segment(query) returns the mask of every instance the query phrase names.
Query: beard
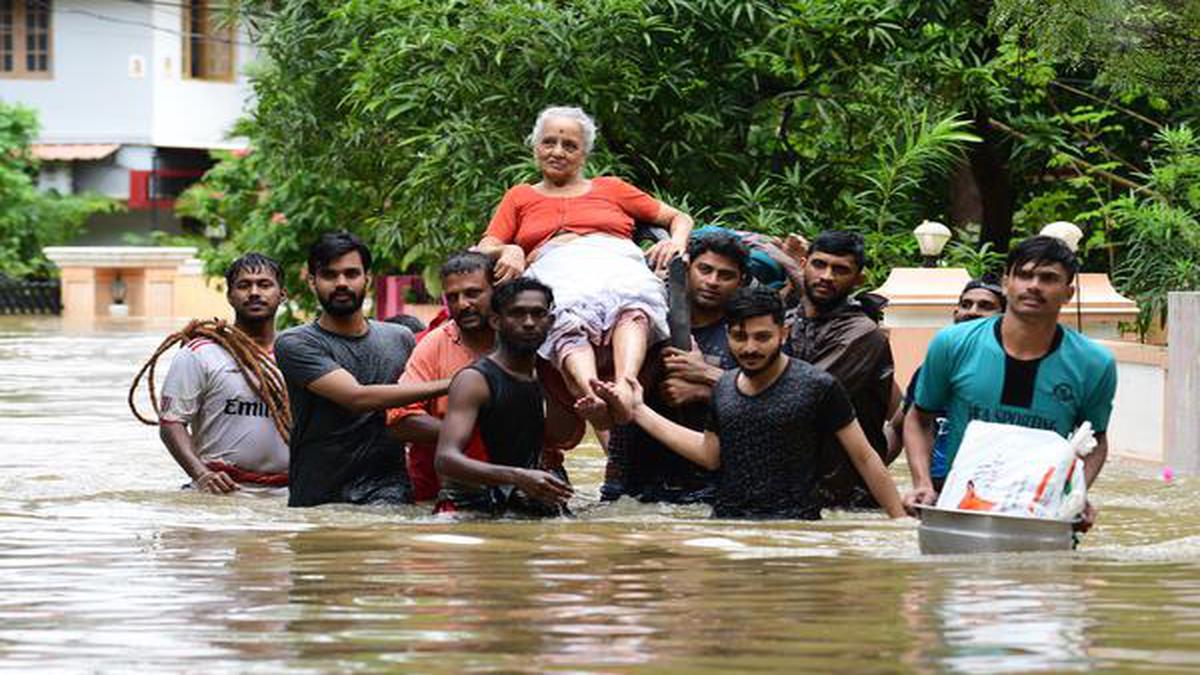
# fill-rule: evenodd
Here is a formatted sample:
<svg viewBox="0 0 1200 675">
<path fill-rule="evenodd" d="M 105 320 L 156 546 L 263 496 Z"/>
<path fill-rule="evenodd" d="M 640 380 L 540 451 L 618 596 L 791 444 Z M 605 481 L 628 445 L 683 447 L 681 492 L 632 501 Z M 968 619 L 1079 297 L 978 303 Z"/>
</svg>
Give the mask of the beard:
<svg viewBox="0 0 1200 675">
<path fill-rule="evenodd" d="M 804 290 L 805 295 L 812 305 L 820 311 L 828 310 L 838 306 L 847 298 L 849 294 L 836 294 L 827 298 L 818 297 L 814 294 L 814 290 L 806 284 Z"/>
<path fill-rule="evenodd" d="M 778 349 L 770 356 L 765 359 L 761 367 L 750 369 L 740 363 L 738 364 L 743 374 L 750 378 L 768 370 L 774 366 L 782 355 L 782 349 Z"/>
<path fill-rule="evenodd" d="M 352 299 L 340 298 L 334 296 L 341 291 L 336 291 L 327 296 L 318 295 L 318 300 L 323 310 L 331 316 L 340 317 L 345 317 L 353 315 L 360 310 L 365 300 L 366 293 L 365 289 L 360 293 L 356 294 L 352 291 L 348 291 Z"/>
</svg>

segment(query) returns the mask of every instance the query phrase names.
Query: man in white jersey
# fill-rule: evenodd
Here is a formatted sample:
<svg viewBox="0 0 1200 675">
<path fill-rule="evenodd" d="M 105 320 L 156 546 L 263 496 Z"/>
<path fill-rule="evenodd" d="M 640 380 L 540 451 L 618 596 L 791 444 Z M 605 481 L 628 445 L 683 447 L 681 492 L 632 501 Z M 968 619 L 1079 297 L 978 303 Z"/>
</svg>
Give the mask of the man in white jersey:
<svg viewBox="0 0 1200 675">
<path fill-rule="evenodd" d="M 191 479 L 191 485 L 202 492 L 223 495 L 245 486 L 286 487 L 289 455 L 288 446 L 277 430 L 268 408 L 247 381 L 233 356 L 217 343 L 198 337 L 179 351 L 172 362 L 163 387 L 160 417 L 160 437 L 172 456 Z M 281 269 L 276 260 L 251 252 L 235 260 L 226 271 L 227 298 L 235 313 L 235 327 L 250 337 L 264 353 L 273 356 L 276 310 L 287 296 L 281 285 Z"/>
</svg>

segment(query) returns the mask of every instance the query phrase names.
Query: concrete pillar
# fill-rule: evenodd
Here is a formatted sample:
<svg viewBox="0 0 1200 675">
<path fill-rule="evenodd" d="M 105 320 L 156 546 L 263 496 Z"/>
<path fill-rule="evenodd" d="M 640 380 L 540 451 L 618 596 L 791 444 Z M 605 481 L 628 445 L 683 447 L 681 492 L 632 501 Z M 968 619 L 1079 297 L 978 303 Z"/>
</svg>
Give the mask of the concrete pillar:
<svg viewBox="0 0 1200 675">
<path fill-rule="evenodd" d="M 61 268 L 61 296 L 63 308 L 63 318 L 69 321 L 89 321 L 94 319 L 97 315 L 96 299 L 97 293 L 96 271 L 95 267 L 75 266 Z"/>
<path fill-rule="evenodd" d="M 923 360 L 928 344 L 937 331 L 952 323 L 952 315 L 963 287 L 971 279 L 966 270 L 961 268 L 893 268 L 884 284 L 874 292 L 889 299 L 889 304 L 885 312 L 884 325 L 888 330 L 895 366 L 895 378 L 902 388 L 906 386 L 912 374 Z"/>
<path fill-rule="evenodd" d="M 1178 472 L 1190 475 L 1200 474 L 1200 332 L 1196 328 L 1200 323 L 1200 292 L 1173 292 L 1168 294 L 1169 325 L 1168 330 L 1168 386 L 1167 397 L 1168 417 L 1167 463 Z"/>
<path fill-rule="evenodd" d="M 193 260 L 197 249 L 190 247 L 46 247 L 44 254 L 62 270 L 64 318 L 70 320 L 92 320 L 109 317 L 113 280 L 119 275 L 126 286 L 126 303 L 130 317 L 161 318 L 191 318 L 180 314 L 181 309 L 199 303 L 219 310 L 204 312 L 203 317 L 226 314 L 227 306 L 221 293 L 203 283 L 198 261 Z M 189 277 L 195 282 L 187 287 L 197 298 L 186 297 L 176 285 L 178 277 Z"/>
</svg>

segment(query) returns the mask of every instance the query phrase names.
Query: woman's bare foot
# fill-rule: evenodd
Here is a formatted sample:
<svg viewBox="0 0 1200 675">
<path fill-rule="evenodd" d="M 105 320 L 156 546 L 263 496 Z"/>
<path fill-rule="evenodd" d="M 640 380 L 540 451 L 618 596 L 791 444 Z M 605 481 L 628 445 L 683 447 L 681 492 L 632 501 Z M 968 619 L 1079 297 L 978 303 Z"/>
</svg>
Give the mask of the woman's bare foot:
<svg viewBox="0 0 1200 675">
<path fill-rule="evenodd" d="M 785 253 L 792 257 L 799 264 L 804 264 L 807 255 L 808 245 L 808 241 L 802 236 L 796 233 L 789 233 L 785 239 L 782 247 Z"/>
<path fill-rule="evenodd" d="M 576 413 L 589 422 L 597 429 L 604 430 L 613 426 L 614 420 L 610 413 L 609 405 L 597 395 L 592 394 L 584 396 L 576 400 L 574 407 Z"/>
<path fill-rule="evenodd" d="M 628 382 L 616 383 L 610 383 L 597 380 L 592 380 L 590 384 L 594 393 L 606 404 L 606 409 L 616 424 L 625 424 L 633 421 L 633 412 L 637 402 L 636 393 Z M 622 398 L 623 394 L 626 398 Z"/>
</svg>

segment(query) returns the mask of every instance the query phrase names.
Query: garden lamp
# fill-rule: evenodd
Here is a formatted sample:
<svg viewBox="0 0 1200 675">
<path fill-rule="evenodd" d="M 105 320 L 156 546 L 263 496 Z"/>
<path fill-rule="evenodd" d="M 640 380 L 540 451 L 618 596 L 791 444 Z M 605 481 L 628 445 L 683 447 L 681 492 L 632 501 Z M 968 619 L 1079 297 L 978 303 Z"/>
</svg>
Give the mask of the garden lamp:
<svg viewBox="0 0 1200 675">
<path fill-rule="evenodd" d="M 912 231 L 916 238 L 923 258 L 925 267 L 934 267 L 938 258 L 952 234 L 950 229 L 940 222 L 925 220 Z"/>
<path fill-rule="evenodd" d="M 228 233 L 225 221 L 222 217 L 216 221 L 205 226 L 204 231 L 204 235 L 215 249 L 226 237 Z"/>
<path fill-rule="evenodd" d="M 119 305 L 123 305 L 126 298 L 127 287 L 120 274 L 121 273 L 117 273 L 110 285 L 110 291 L 112 300 L 112 304 Z"/>
<path fill-rule="evenodd" d="M 1067 221 L 1055 221 L 1044 226 L 1039 233 L 1040 235 L 1053 237 L 1062 240 L 1072 252 L 1077 252 L 1079 243 L 1083 236 L 1083 232 L 1079 227 L 1072 223 Z"/>
</svg>

